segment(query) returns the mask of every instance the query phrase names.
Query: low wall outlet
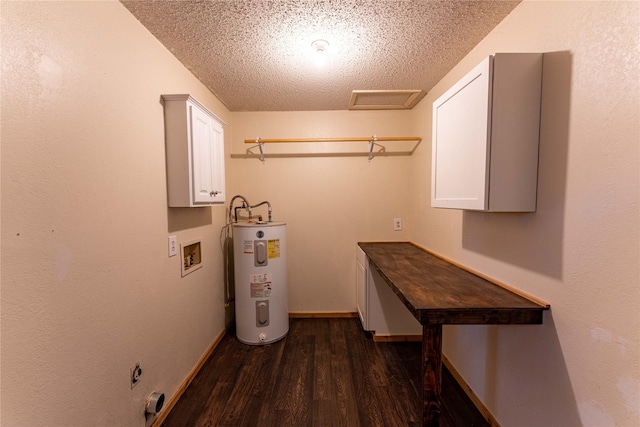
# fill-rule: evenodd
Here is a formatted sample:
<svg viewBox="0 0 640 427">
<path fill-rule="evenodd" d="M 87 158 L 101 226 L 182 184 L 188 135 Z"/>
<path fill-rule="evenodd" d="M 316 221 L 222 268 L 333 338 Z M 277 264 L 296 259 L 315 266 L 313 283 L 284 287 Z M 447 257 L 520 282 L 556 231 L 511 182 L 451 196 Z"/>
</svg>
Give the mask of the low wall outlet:
<svg viewBox="0 0 640 427">
<path fill-rule="evenodd" d="M 130 374 L 131 388 L 133 389 L 134 386 L 138 384 L 141 378 L 142 372 L 142 370 L 140 366 L 140 362 L 137 362 L 134 367 L 133 366 L 130 370 Z"/>
<path fill-rule="evenodd" d="M 393 221 L 393 225 L 394 231 L 401 231 L 402 229 L 402 219 L 400 218 L 394 218 Z"/>
<path fill-rule="evenodd" d="M 171 257 L 176 256 L 178 253 L 178 247 L 177 240 L 176 236 L 170 236 L 168 239 L 168 256 Z"/>
</svg>

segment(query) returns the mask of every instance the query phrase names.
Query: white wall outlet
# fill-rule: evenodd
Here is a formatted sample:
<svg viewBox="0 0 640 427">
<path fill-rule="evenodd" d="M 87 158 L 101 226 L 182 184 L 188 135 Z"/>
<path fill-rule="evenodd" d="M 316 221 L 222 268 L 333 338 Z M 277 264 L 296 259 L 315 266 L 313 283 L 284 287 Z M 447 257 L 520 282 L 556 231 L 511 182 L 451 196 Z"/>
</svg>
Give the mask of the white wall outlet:
<svg viewBox="0 0 640 427">
<path fill-rule="evenodd" d="M 395 218 L 394 217 L 393 222 L 394 231 L 401 231 L 402 229 L 402 219 L 400 218 Z"/>
<path fill-rule="evenodd" d="M 168 239 L 168 256 L 171 257 L 175 256 L 178 254 L 178 250 L 177 237 L 175 236 L 170 236 Z"/>
</svg>

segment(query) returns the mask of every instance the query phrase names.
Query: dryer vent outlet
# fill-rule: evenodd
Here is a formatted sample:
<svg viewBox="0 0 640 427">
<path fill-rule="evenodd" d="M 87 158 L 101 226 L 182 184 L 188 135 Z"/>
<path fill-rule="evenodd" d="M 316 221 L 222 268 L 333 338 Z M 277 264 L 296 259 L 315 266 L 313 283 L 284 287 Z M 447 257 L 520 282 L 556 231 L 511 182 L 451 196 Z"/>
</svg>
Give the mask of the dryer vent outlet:
<svg viewBox="0 0 640 427">
<path fill-rule="evenodd" d="M 145 408 L 145 412 L 148 414 L 155 414 L 159 413 L 162 409 L 164 404 L 165 397 L 163 393 L 154 392 L 150 394 L 147 400 Z"/>
</svg>

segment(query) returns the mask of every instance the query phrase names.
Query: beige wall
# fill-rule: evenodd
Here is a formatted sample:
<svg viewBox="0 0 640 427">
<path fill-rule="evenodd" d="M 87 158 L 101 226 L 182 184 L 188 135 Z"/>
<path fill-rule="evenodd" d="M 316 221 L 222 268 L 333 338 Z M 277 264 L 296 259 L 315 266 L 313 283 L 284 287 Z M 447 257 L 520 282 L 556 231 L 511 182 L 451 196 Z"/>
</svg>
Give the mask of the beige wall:
<svg viewBox="0 0 640 427">
<path fill-rule="evenodd" d="M 552 303 L 543 326 L 458 327 L 445 328 L 445 352 L 502 425 L 636 425 L 640 422 L 638 379 L 640 351 L 638 165 L 638 3 L 524 2 L 410 112 L 230 113 L 117 2 L 2 3 L 2 312 L 2 425 L 144 425 L 143 400 L 153 389 L 172 395 L 224 325 L 222 263 L 217 236 L 225 218 L 225 208 L 167 209 L 164 164 L 164 134 L 160 93 L 190 93 L 226 121 L 227 193 L 244 195 L 253 203 L 267 199 L 273 204 L 274 218 L 288 223 L 290 311 L 355 311 L 354 248 L 358 240 L 409 239 Z M 484 56 L 497 51 L 546 51 L 538 211 L 534 214 L 482 214 L 429 208 L 431 102 Z M 413 156 L 379 157 L 304 157 L 268 159 L 264 165 L 255 159 L 229 158 L 229 153 L 244 153 L 244 138 L 273 138 L 367 136 L 414 135 L 425 138 Z M 167 236 L 175 234 L 180 241 L 202 237 L 206 266 L 181 280 L 178 258 L 167 258 Z M 143 363 L 143 381 L 131 391 L 127 372 L 136 361 Z M 392 232 L 393 217 L 403 217 L 405 231 Z M 307 146 L 286 148 L 294 152 L 335 148 Z"/>
<path fill-rule="evenodd" d="M 344 143 L 286 145 L 265 144 L 265 151 L 293 154 L 292 158 L 267 158 L 263 165 L 258 159 L 231 158 L 228 174 L 230 181 L 230 194 L 243 194 L 254 204 L 266 199 L 273 204 L 274 220 L 287 222 L 289 286 L 289 310 L 295 312 L 355 312 L 355 250 L 357 241 L 407 239 L 410 173 L 409 168 L 411 156 L 378 156 L 367 162 L 367 142 L 348 147 L 348 151 L 363 153 L 358 157 L 341 157 L 334 152 L 343 151 Z M 328 138 L 382 136 L 415 136 L 413 112 L 375 112 L 324 111 L 306 112 L 232 113 L 232 153 L 243 154 L 248 149 L 243 139 L 264 138 Z M 393 231 L 393 220 L 397 217 L 404 218 L 404 231 Z M 319 157 L 299 157 L 318 150 L 335 154 Z M 392 150 L 397 143 L 389 142 L 385 144 Z"/>
<path fill-rule="evenodd" d="M 419 132 L 424 136 L 431 135 L 431 104 L 437 97 L 487 55 L 496 52 L 524 51 L 545 52 L 539 173 L 538 208 L 536 214 L 492 214 L 430 209 L 431 144 L 422 144 L 412 158 L 415 203 L 411 207 L 411 238 L 416 242 L 551 303 L 551 311 L 544 316 L 544 326 L 446 327 L 444 333 L 444 351 L 503 426 L 640 425 L 640 366 L 639 187 L 639 62 L 638 58 L 639 4 L 635 2 L 531 2 L 522 3 L 439 83 L 418 106 L 417 113 L 425 119 Z"/>
<path fill-rule="evenodd" d="M 2 426 L 32 426 L 145 425 L 144 402 L 150 391 L 159 390 L 170 398 L 224 326 L 222 265 L 217 233 L 224 220 L 224 208 L 167 209 L 162 93 L 190 93 L 226 121 L 229 113 L 119 2 L 2 2 L 2 400 Z M 167 236 L 177 234 L 179 242 L 202 237 L 205 266 L 181 280 L 180 257 L 167 258 Z M 129 369 L 140 360 L 143 371 L 142 381 L 132 390 L 129 384 Z"/>
</svg>

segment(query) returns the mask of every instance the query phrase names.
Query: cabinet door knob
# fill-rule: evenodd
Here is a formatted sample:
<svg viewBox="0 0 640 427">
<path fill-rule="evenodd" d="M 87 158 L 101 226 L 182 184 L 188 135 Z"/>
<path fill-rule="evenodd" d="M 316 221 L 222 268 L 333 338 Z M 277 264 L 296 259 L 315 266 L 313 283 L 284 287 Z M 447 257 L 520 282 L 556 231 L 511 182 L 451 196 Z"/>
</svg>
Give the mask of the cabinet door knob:
<svg viewBox="0 0 640 427">
<path fill-rule="evenodd" d="M 211 197 L 212 196 L 215 196 L 221 193 L 219 192 L 221 191 L 218 191 L 214 190 L 210 192 Z"/>
</svg>

